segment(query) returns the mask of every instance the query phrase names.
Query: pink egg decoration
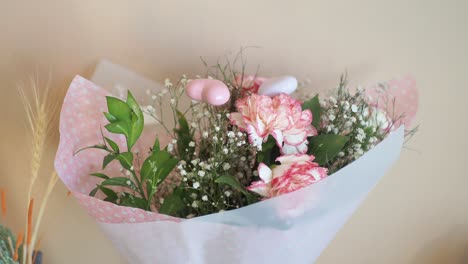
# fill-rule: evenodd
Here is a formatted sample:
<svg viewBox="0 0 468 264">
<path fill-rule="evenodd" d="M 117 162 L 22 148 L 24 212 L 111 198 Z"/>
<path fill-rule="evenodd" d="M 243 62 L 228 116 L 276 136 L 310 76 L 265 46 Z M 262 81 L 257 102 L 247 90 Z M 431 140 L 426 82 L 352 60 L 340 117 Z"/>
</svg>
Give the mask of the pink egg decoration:
<svg viewBox="0 0 468 264">
<path fill-rule="evenodd" d="M 202 101 L 202 92 L 206 85 L 206 79 L 194 79 L 196 80 L 192 80 L 187 84 L 186 89 L 186 94 L 192 99 L 198 101 Z"/>
<path fill-rule="evenodd" d="M 186 92 L 189 97 L 194 100 L 201 101 L 217 106 L 225 104 L 229 100 L 230 96 L 230 92 L 227 86 L 222 82 L 218 80 L 212 79 L 197 79 L 189 82 L 186 88 Z"/>
</svg>

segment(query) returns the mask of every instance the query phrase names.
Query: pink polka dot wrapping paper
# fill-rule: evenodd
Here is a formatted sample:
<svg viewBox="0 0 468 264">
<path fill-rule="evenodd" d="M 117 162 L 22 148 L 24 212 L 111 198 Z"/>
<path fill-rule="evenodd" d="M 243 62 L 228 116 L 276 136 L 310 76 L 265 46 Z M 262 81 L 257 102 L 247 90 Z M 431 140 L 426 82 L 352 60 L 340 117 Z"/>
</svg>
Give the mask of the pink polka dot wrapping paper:
<svg viewBox="0 0 468 264">
<path fill-rule="evenodd" d="M 55 162 L 55 167 L 61 179 L 83 207 L 87 210 L 88 214 L 100 222 L 107 223 L 131 223 L 160 220 L 181 221 L 181 219 L 139 209 L 120 206 L 101 200 L 102 196 L 90 197 L 89 193 L 96 185 L 98 179 L 88 176 L 92 173 L 101 171 L 101 163 L 105 155 L 103 150 L 89 149 L 74 155 L 77 150 L 90 146 L 102 143 L 101 129 L 107 122 L 102 113 L 107 111 L 106 100 L 105 96 L 109 95 L 107 91 L 77 75 L 73 80 L 64 101 L 60 118 L 60 142 Z M 148 141 L 151 137 L 151 131 L 145 131 L 140 142 L 136 147 L 151 146 Z M 106 170 L 107 175 L 116 175 L 120 174 L 118 163 L 111 163 Z M 107 133 L 103 130 L 104 134 L 123 147 L 124 138 L 118 135 Z"/>
<path fill-rule="evenodd" d="M 102 159 L 105 152 L 98 150 L 89 150 L 73 155 L 76 150 L 102 142 L 100 128 L 107 123 L 101 112 L 106 112 L 106 91 L 78 75 L 72 82 L 64 102 L 60 119 L 60 143 L 55 162 L 55 167 L 61 179 L 91 217 L 97 221 L 119 251 L 131 263 L 185 264 L 294 263 L 313 263 L 385 173 L 398 160 L 404 139 L 404 130 L 403 126 L 390 133 L 388 137 L 374 148 L 352 163 L 324 180 L 294 192 L 270 199 L 235 210 L 188 219 L 182 219 L 133 208 L 120 206 L 100 200 L 101 196 L 91 197 L 88 194 L 95 186 L 97 180 L 87 174 L 100 171 Z M 397 92 L 403 87 L 411 94 L 415 86 L 409 77 L 390 83 L 395 96 L 402 96 Z M 137 148 L 143 148 L 150 145 L 151 131 L 144 135 Z M 414 106 L 414 102 L 407 102 L 395 107 L 406 112 Z M 118 164 L 111 164 L 106 171 L 110 175 L 120 172 Z M 415 111 L 407 115 L 402 123 L 408 125 L 414 117 Z M 123 145 L 123 137 L 106 134 L 119 144 Z"/>
</svg>

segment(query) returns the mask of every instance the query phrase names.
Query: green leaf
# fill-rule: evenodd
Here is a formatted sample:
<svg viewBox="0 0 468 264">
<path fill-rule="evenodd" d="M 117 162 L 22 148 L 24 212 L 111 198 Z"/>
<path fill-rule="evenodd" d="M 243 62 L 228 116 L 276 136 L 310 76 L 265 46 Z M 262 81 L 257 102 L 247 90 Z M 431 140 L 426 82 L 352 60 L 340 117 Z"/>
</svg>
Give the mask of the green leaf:
<svg viewBox="0 0 468 264">
<path fill-rule="evenodd" d="M 101 190 L 107 197 L 103 200 L 106 201 L 114 203 L 116 202 L 118 198 L 117 194 L 113 190 L 102 186 L 98 186 L 99 190 Z"/>
<path fill-rule="evenodd" d="M 115 158 L 116 160 L 117 154 L 113 153 L 109 153 L 111 154 L 106 155 L 103 160 L 103 164 L 102 169 L 105 169 L 109 163 L 113 161 Z"/>
<path fill-rule="evenodd" d="M 113 152 L 118 152 L 116 153 L 120 152 L 120 150 L 118 144 L 114 142 L 114 141 L 109 138 L 105 137 L 106 142 L 108 143 L 110 147 L 115 151 Z"/>
<path fill-rule="evenodd" d="M 101 181 L 101 186 L 119 186 L 131 188 L 133 190 L 137 190 L 136 186 L 129 178 L 121 177 L 112 177 L 114 178 L 110 178 L 102 182 Z"/>
<path fill-rule="evenodd" d="M 128 149 L 130 150 L 134 145 L 140 137 L 144 127 L 144 118 L 143 113 L 139 105 L 130 91 L 128 91 L 127 99 L 127 103 L 128 107 L 132 110 L 130 132 L 127 138 Z"/>
<path fill-rule="evenodd" d="M 153 152 L 157 152 L 160 151 L 160 143 L 158 138 L 157 135 L 154 143 L 152 149 Z"/>
<path fill-rule="evenodd" d="M 128 170 L 134 170 L 132 169 L 133 165 L 133 153 L 131 152 L 126 152 L 118 154 L 117 155 L 116 159 L 119 160 L 119 161 L 123 168 L 127 169 Z"/>
<path fill-rule="evenodd" d="M 320 105 L 319 98 L 317 94 L 316 96 L 311 99 L 307 101 L 302 105 L 302 109 L 305 110 L 307 109 L 311 111 L 313 119 L 312 124 L 315 128 L 318 128 L 320 125 L 320 121 L 321 117 L 322 109 Z"/>
<path fill-rule="evenodd" d="M 109 132 L 117 134 L 122 134 L 126 136 L 128 138 L 130 132 L 128 123 L 124 121 L 118 121 L 105 125 L 105 127 Z"/>
<path fill-rule="evenodd" d="M 94 197 L 99 189 L 99 187 L 95 187 L 89 194 L 89 196 Z"/>
<path fill-rule="evenodd" d="M 308 154 L 311 154 L 315 156 L 315 162 L 319 163 L 319 165 L 324 166 L 335 157 L 341 151 L 348 140 L 347 136 L 338 135 L 330 134 L 323 134 L 325 135 L 320 135 L 309 138 L 309 149 Z"/>
<path fill-rule="evenodd" d="M 177 136 L 177 148 L 179 155 L 183 158 L 187 160 L 189 160 L 188 153 L 186 153 L 186 149 L 188 148 L 189 144 L 192 140 L 193 136 L 191 132 L 187 121 L 184 115 L 179 111 L 177 111 L 178 123 L 178 128 L 174 129 L 175 132 Z"/>
<path fill-rule="evenodd" d="M 181 211 L 185 208 L 185 204 L 184 204 L 182 199 L 181 198 L 181 192 L 176 189 L 173 193 L 164 199 L 164 201 L 159 210 L 160 213 L 173 216 L 180 216 Z"/>
<path fill-rule="evenodd" d="M 98 177 L 105 180 L 110 178 L 110 177 L 102 173 L 91 173 L 93 174 L 88 174 L 92 176 Z"/>
<path fill-rule="evenodd" d="M 78 150 L 73 153 L 73 155 L 76 155 L 82 151 L 88 149 L 100 149 L 108 151 L 110 151 L 107 147 L 106 145 L 100 144 L 99 145 L 95 145 L 83 148 Z"/>
<path fill-rule="evenodd" d="M 246 190 L 244 186 L 241 185 L 237 178 L 234 177 L 229 175 L 224 175 L 222 176 L 221 176 L 215 180 L 216 183 L 225 184 L 240 192 L 246 197 L 248 205 L 257 202 L 258 200 L 254 195 Z"/>
<path fill-rule="evenodd" d="M 106 97 L 107 101 L 107 105 L 110 116 L 111 115 L 117 119 L 119 121 L 124 121 L 128 122 L 131 120 L 131 116 L 132 110 L 127 103 L 117 98 L 108 96 Z M 112 121 L 108 120 L 112 123 L 114 122 Z"/>
<path fill-rule="evenodd" d="M 126 193 L 120 197 L 120 205 L 129 207 L 138 208 L 145 210 L 147 209 L 147 202 L 146 200 L 128 193 Z"/>
<path fill-rule="evenodd" d="M 106 112 L 103 113 L 107 120 L 112 123 L 113 122 L 117 121 L 117 118 L 111 114 Z"/>
<path fill-rule="evenodd" d="M 216 183 L 225 184 L 230 186 L 236 190 L 237 190 L 244 193 L 245 191 L 245 189 L 235 177 L 228 175 L 224 175 L 219 177 L 215 180 Z"/>
<path fill-rule="evenodd" d="M 278 156 L 280 156 L 280 151 L 273 136 L 269 136 L 267 140 L 267 142 L 263 143 L 262 147 L 262 151 L 257 152 L 257 162 L 260 163 L 264 163 L 269 166 L 273 164 Z"/>
<path fill-rule="evenodd" d="M 153 187 L 157 186 L 167 177 L 177 164 L 178 160 L 171 155 L 171 154 L 166 151 L 160 151 L 158 152 L 153 152 L 144 162 L 142 166 L 140 174 L 142 181 L 149 181 Z"/>
</svg>

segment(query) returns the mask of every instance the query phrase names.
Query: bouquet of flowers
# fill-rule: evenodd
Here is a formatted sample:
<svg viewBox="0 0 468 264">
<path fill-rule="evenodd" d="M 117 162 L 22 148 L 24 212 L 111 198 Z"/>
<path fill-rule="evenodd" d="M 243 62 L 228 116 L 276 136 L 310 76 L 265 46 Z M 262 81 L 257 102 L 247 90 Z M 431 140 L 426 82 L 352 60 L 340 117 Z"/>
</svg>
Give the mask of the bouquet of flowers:
<svg viewBox="0 0 468 264">
<path fill-rule="evenodd" d="M 61 112 L 60 130 L 61 138 L 55 165 L 59 176 L 92 217 L 96 219 L 130 263 L 282 263 L 312 263 L 379 179 L 398 157 L 403 143 L 415 130 L 407 130 L 417 110 L 417 92 L 414 81 L 408 77 L 363 88 L 351 89 L 343 75 L 335 89 L 325 96 L 306 94 L 299 98 L 298 88 L 305 89 L 293 76 L 267 78 L 246 74 L 244 65 L 237 71 L 235 63 L 208 67 L 207 75 L 190 78 L 184 75 L 176 81 L 166 79 L 163 86 L 136 96 L 136 90 L 117 85 L 120 92 L 112 94 L 78 75 L 72 82 Z"/>
</svg>

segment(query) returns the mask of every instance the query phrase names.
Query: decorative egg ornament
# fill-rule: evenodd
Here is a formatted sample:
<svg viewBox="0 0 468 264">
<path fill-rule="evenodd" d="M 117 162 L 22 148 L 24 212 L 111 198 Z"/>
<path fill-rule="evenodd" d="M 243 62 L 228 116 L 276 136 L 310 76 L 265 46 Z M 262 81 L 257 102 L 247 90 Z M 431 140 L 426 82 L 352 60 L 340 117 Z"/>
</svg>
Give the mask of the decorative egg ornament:
<svg viewBox="0 0 468 264">
<path fill-rule="evenodd" d="M 295 77 L 287 75 L 288 76 L 283 76 L 271 78 L 268 79 L 263 82 L 258 91 L 258 94 L 262 95 L 273 96 L 283 93 L 287 94 L 291 94 L 297 89 L 298 83 L 297 79 Z"/>
<path fill-rule="evenodd" d="M 186 91 L 187 95 L 193 100 L 205 102 L 217 106 L 222 105 L 228 102 L 230 98 L 230 92 L 227 86 L 222 82 L 218 80 L 212 79 L 197 79 L 191 81 L 187 84 Z"/>
</svg>

